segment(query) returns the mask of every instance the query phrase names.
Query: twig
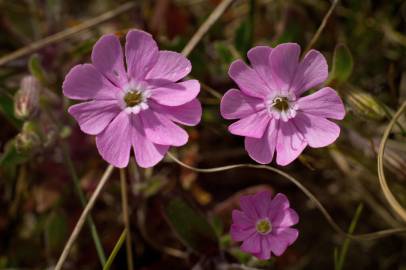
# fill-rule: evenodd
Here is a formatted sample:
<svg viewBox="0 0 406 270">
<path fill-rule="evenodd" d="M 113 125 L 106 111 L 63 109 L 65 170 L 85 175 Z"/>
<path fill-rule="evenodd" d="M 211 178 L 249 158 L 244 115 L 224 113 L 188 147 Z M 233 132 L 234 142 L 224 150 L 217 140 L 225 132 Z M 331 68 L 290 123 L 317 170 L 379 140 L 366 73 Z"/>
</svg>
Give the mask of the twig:
<svg viewBox="0 0 406 270">
<path fill-rule="evenodd" d="M 389 124 L 386 128 L 381 141 L 378 153 L 377 163 L 378 169 L 378 176 L 380 185 L 386 199 L 395 212 L 401 217 L 404 222 L 406 222 L 406 210 L 402 207 L 393 194 L 390 190 L 384 173 L 383 160 L 386 142 L 391 131 L 397 120 L 401 115 L 406 108 L 406 100 L 393 117 Z"/>
<path fill-rule="evenodd" d="M 62 146 L 62 153 L 64 157 L 66 165 L 73 181 L 77 194 L 83 207 L 87 206 L 86 205 L 87 201 L 81 188 L 77 174 L 68 150 L 66 144 L 62 142 L 61 148 Z M 86 220 L 90 230 L 96 249 L 100 262 L 102 266 L 106 264 L 106 259 L 105 255 L 97 229 L 93 220 L 90 213 Z"/>
<path fill-rule="evenodd" d="M 133 270 L 134 269 L 132 252 L 131 241 L 131 233 L 129 216 L 127 190 L 127 185 L 126 181 L 125 170 L 124 169 L 120 169 L 120 183 L 121 189 L 122 205 L 124 220 L 124 224 L 128 234 L 126 238 L 126 242 L 127 262 L 127 266 L 129 270 Z"/>
<path fill-rule="evenodd" d="M 323 19 L 322 22 L 314 35 L 306 48 L 303 54 L 304 54 L 312 48 L 318 39 L 321 33 L 324 29 L 333 11 L 337 5 L 339 1 L 340 0 L 333 0 L 333 2 Z"/>
<path fill-rule="evenodd" d="M 34 52 L 40 49 L 56 42 L 61 41 L 73 35 L 107 21 L 131 9 L 136 6 L 136 1 L 132 1 L 124 4 L 115 9 L 102 14 L 101 15 L 88 20 L 80 24 L 57 33 L 32 43 L 11 53 L 0 58 L 0 66 L 1 66 L 11 61 Z"/>
<path fill-rule="evenodd" d="M 191 170 L 198 172 L 207 173 L 211 173 L 229 170 L 239 168 L 249 168 L 262 169 L 274 172 L 282 176 L 287 179 L 294 184 L 316 205 L 332 228 L 338 233 L 343 236 L 355 240 L 371 240 L 380 238 L 385 237 L 391 235 L 402 233 L 406 233 L 406 227 L 399 228 L 383 230 L 371 233 L 354 235 L 347 233 L 341 229 L 331 216 L 326 209 L 313 193 L 300 183 L 300 181 L 288 174 L 280 170 L 270 166 L 265 165 L 243 164 L 239 164 L 203 169 L 194 167 L 184 163 L 178 159 L 172 154 L 168 151 L 167 155 L 180 165 Z"/>
<path fill-rule="evenodd" d="M 126 229 L 124 229 L 119 238 L 110 255 L 106 263 L 103 268 L 103 270 L 108 270 L 110 269 L 113 262 L 124 241 L 127 237 L 126 237 L 128 233 Z"/>
<path fill-rule="evenodd" d="M 61 270 L 64 263 L 69 253 L 69 252 L 78 236 L 83 226 L 86 219 L 94 205 L 96 200 L 100 193 L 110 176 L 114 168 L 111 164 L 106 169 L 100 181 L 82 213 L 73 231 L 64 247 L 63 251 L 56 265 L 55 270 Z"/>
<path fill-rule="evenodd" d="M 188 56 L 202 38 L 208 31 L 212 26 L 221 16 L 225 11 L 227 8 L 234 0 L 223 0 L 215 9 L 206 20 L 200 27 L 189 41 L 182 51 L 181 53 L 186 56 Z"/>
</svg>

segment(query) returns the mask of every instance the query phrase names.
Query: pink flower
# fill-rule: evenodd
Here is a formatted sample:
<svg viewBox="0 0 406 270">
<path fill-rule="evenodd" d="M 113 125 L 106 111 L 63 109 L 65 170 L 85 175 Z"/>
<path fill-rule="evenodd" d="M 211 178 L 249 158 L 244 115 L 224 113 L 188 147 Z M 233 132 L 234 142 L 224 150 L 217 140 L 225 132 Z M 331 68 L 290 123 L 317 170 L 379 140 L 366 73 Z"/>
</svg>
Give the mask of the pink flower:
<svg viewBox="0 0 406 270">
<path fill-rule="evenodd" d="M 264 191 L 254 195 L 242 196 L 240 200 L 240 204 L 242 211 L 237 210 L 233 210 L 232 215 L 233 223 L 231 226 L 231 236 L 234 241 L 242 241 L 241 250 L 245 252 L 250 253 L 260 259 L 265 260 L 270 259 L 271 253 L 277 256 L 282 255 L 288 247 L 294 243 L 298 237 L 299 231 L 290 227 L 298 223 L 299 219 L 298 215 L 293 209 L 289 208 L 289 201 L 285 195 L 278 193 L 272 200 L 270 192 Z"/>
<path fill-rule="evenodd" d="M 273 48 L 262 46 L 254 47 L 247 54 L 253 68 L 247 66 L 241 59 L 233 62 L 229 70 L 230 77 L 234 80 L 241 90 L 231 89 L 223 97 L 221 103 L 221 115 L 227 119 L 241 119 L 229 126 L 229 131 L 236 135 L 245 136 L 245 147 L 251 158 L 260 163 L 266 164 L 271 162 L 275 151 L 277 152 L 276 162 L 280 165 L 287 165 L 297 158 L 307 145 L 315 148 L 327 146 L 332 143 L 339 137 L 340 127 L 326 118 L 340 120 L 344 118 L 345 110 L 341 99 L 333 89 L 326 87 L 312 94 L 301 97 L 304 92 L 324 82 L 328 76 L 328 68 L 326 60 L 321 53 L 315 50 L 310 50 L 299 63 L 300 45 L 293 43 L 284 43 Z"/>
<path fill-rule="evenodd" d="M 125 52 L 126 66 L 119 39 L 114 35 L 106 35 L 100 38 L 94 46 L 91 58 L 93 63 L 74 66 L 67 75 L 63 84 L 63 94 L 72 99 L 81 100 L 85 102 L 70 107 L 69 112 L 78 122 L 82 131 L 91 135 L 96 135 L 96 144 L 99 152 L 106 161 L 117 167 L 126 167 L 129 161 L 130 149 L 134 149 L 136 161 L 142 167 L 150 167 L 155 165 L 164 157 L 170 146 L 182 146 L 188 141 L 188 134 L 175 123 L 193 126 L 200 122 L 202 110 L 201 105 L 196 98 L 200 90 L 199 82 L 195 80 L 179 81 L 191 71 L 191 64 L 185 57 L 178 53 L 169 51 L 159 51 L 156 43 L 150 34 L 142 31 L 132 30 L 126 36 Z"/>
</svg>

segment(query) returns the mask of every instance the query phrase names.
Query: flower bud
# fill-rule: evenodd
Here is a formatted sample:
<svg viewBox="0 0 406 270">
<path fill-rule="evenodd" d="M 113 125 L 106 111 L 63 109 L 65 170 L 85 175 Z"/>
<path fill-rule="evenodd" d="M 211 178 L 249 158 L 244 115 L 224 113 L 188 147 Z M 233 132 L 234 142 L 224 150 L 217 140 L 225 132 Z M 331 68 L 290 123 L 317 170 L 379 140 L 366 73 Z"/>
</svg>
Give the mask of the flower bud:
<svg viewBox="0 0 406 270">
<path fill-rule="evenodd" d="M 14 112 L 16 117 L 23 120 L 33 118 L 38 111 L 39 107 L 39 98 L 41 86 L 39 81 L 34 77 L 30 75 L 24 77 L 21 81 L 20 89 L 16 93 L 14 97 Z"/>
<path fill-rule="evenodd" d="M 348 93 L 348 101 L 351 106 L 355 112 L 366 118 L 374 120 L 382 120 L 385 116 L 385 111 L 376 99 L 371 95 L 361 90 L 355 89 L 351 89 Z"/>
<path fill-rule="evenodd" d="M 31 122 L 25 122 L 23 126 L 22 131 L 18 134 L 17 135 L 15 139 L 15 145 L 17 152 L 22 153 L 33 153 L 37 152 L 37 151 L 41 145 L 41 139 L 39 133 L 38 135 L 38 130 L 35 124 Z"/>
</svg>

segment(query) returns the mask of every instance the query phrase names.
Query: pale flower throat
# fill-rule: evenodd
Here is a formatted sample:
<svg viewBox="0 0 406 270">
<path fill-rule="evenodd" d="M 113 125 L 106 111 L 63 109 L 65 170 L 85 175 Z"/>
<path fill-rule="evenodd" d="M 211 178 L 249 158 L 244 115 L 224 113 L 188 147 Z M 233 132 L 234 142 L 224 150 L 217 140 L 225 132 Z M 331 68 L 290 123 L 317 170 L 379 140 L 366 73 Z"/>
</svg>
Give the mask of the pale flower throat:
<svg viewBox="0 0 406 270">
<path fill-rule="evenodd" d="M 129 114 L 133 113 L 134 114 L 138 114 L 140 111 L 145 110 L 149 108 L 147 101 L 150 96 L 149 90 L 145 90 L 141 87 L 132 83 L 131 83 L 123 89 L 122 96 L 120 103 L 121 103 L 121 107 L 125 110 L 125 112 Z"/>
<path fill-rule="evenodd" d="M 264 218 L 257 221 L 256 226 L 256 231 L 261 234 L 265 235 L 271 232 L 272 230 L 272 225 L 268 218 Z"/>
<path fill-rule="evenodd" d="M 295 117 L 298 107 L 296 103 L 296 98 L 291 94 L 290 94 L 286 96 L 278 95 L 268 97 L 266 101 L 266 106 L 268 110 L 268 111 L 272 117 L 279 120 L 280 119 L 286 122 L 290 119 Z"/>
</svg>

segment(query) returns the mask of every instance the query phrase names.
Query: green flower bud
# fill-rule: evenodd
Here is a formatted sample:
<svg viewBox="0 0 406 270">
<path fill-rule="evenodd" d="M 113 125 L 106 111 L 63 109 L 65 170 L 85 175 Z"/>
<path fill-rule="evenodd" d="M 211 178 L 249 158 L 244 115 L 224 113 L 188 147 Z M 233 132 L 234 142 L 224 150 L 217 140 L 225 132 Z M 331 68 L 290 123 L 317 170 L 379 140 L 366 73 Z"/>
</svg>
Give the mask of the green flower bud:
<svg viewBox="0 0 406 270">
<path fill-rule="evenodd" d="M 30 75 L 24 77 L 21 81 L 20 89 L 16 93 L 14 97 L 14 112 L 16 117 L 23 120 L 30 119 L 34 117 L 38 111 L 39 107 L 39 99 L 41 86 L 39 81 L 34 77 Z"/>
<path fill-rule="evenodd" d="M 30 122 L 25 122 L 23 126 L 22 131 L 18 134 L 17 135 L 15 139 L 15 147 L 18 153 L 33 153 L 37 152 L 40 148 L 42 143 L 40 135 L 38 133 L 38 129 L 36 125 L 34 123 Z"/>
<path fill-rule="evenodd" d="M 355 89 L 350 89 L 348 93 L 347 97 L 349 105 L 353 108 L 355 112 L 366 118 L 374 120 L 382 120 L 385 116 L 385 111 L 376 99 L 371 95 L 361 90 Z"/>
</svg>

